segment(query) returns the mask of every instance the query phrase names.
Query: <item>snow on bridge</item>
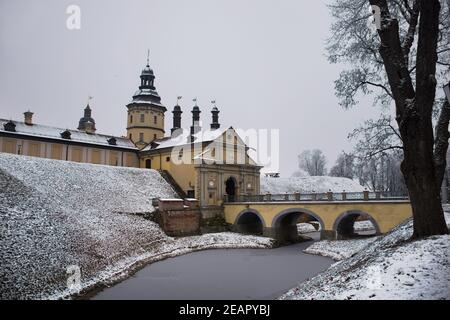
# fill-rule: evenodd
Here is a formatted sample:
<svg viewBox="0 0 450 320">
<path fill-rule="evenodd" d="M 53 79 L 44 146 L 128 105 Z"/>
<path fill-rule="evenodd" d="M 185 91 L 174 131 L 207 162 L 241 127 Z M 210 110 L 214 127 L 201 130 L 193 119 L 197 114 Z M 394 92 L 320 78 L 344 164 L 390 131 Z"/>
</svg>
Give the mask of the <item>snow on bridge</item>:
<svg viewBox="0 0 450 320">
<path fill-rule="evenodd" d="M 334 193 L 330 192 L 318 194 L 303 194 L 299 193 L 274 195 L 270 194 L 255 196 L 245 196 L 226 198 L 224 204 L 225 220 L 233 225 L 236 231 L 245 233 L 265 235 L 283 241 L 292 241 L 298 238 L 297 222 L 316 221 L 320 226 L 321 238 L 347 238 L 355 235 L 354 225 L 357 220 L 369 220 L 375 228 L 377 234 L 386 233 L 413 215 L 409 200 L 405 197 L 375 192 L 364 191 L 357 193 Z"/>
</svg>

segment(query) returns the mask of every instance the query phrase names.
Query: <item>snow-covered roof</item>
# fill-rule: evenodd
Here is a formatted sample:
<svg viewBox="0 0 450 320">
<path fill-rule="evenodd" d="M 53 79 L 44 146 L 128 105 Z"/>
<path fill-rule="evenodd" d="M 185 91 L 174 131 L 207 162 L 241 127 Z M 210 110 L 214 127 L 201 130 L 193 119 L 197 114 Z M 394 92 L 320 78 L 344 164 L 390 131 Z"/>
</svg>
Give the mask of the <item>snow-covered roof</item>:
<svg viewBox="0 0 450 320">
<path fill-rule="evenodd" d="M 168 137 L 160 139 L 154 141 L 143 149 L 142 151 L 158 150 L 191 144 L 191 135 L 189 130 L 183 130 L 183 132 L 176 136 L 172 137 Z M 211 142 L 217 139 L 221 136 L 228 130 L 235 130 L 231 127 L 229 128 L 220 129 L 212 130 L 203 130 L 193 135 L 194 137 L 194 143 L 198 143 Z"/>
<path fill-rule="evenodd" d="M 16 125 L 15 132 L 12 132 L 4 130 L 4 124 L 10 120 L 0 119 L 0 133 L 4 133 L 50 139 L 60 140 L 66 142 L 76 142 L 104 146 L 111 148 L 123 148 L 135 150 L 138 150 L 131 140 L 127 138 L 100 134 L 89 134 L 83 131 L 66 129 L 37 124 L 29 125 L 19 121 L 11 121 Z M 60 134 L 65 131 L 71 132 L 70 139 L 63 139 Z M 116 145 L 112 145 L 107 142 L 111 138 L 116 138 Z"/>
<path fill-rule="evenodd" d="M 261 193 L 266 193 L 279 194 L 300 192 L 301 193 L 306 193 L 319 192 L 317 193 L 327 192 L 330 190 L 333 192 L 343 192 L 344 189 L 347 192 L 361 192 L 365 190 L 357 181 L 348 178 L 324 176 L 308 176 L 306 177 L 276 178 L 268 177 L 261 177 Z"/>
<path fill-rule="evenodd" d="M 162 104 L 161 103 L 161 99 L 157 91 L 149 88 L 142 88 L 137 91 L 134 93 L 132 101 L 127 105 L 140 104 L 148 104 L 166 109 L 164 105 Z"/>
</svg>

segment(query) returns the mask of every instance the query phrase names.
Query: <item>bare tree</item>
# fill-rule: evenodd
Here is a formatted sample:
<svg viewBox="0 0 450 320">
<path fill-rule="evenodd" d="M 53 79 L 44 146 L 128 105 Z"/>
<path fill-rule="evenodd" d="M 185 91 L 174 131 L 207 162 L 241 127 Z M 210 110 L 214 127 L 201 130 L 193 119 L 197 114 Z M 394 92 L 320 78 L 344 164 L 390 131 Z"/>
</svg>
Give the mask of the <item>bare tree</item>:
<svg viewBox="0 0 450 320">
<path fill-rule="evenodd" d="M 440 199 L 440 186 L 442 182 L 448 145 L 448 127 L 450 116 L 450 107 L 436 96 L 436 84 L 443 84 L 443 79 L 450 74 L 450 19 L 447 0 L 336 0 L 331 9 L 336 21 L 333 25 L 334 36 L 330 39 L 328 48 L 331 62 L 350 62 L 354 67 L 350 70 L 344 71 L 336 82 L 336 92 L 344 108 L 357 104 L 357 94 L 371 94 L 377 89 L 375 101 L 387 108 L 395 104 L 395 117 L 404 158 L 400 166 L 409 192 L 414 220 L 414 230 L 413 239 L 438 234 L 448 234 Z M 378 32 L 374 33 L 367 26 L 367 9 L 369 4 L 380 10 L 380 24 Z M 435 137 L 432 122 L 433 108 L 440 108 L 436 132 Z M 446 8 L 441 11 L 441 3 Z"/>
<path fill-rule="evenodd" d="M 330 170 L 329 176 L 341 177 L 345 177 L 348 178 L 353 179 L 355 174 L 354 170 L 355 166 L 354 161 L 354 157 L 352 154 L 348 154 L 344 152 L 342 152 L 338 157 L 335 164 Z"/>
<path fill-rule="evenodd" d="M 322 151 L 317 149 L 312 150 L 306 150 L 301 153 L 298 157 L 299 163 L 299 168 L 307 172 L 311 176 L 322 176 L 326 175 L 326 158 Z"/>
</svg>

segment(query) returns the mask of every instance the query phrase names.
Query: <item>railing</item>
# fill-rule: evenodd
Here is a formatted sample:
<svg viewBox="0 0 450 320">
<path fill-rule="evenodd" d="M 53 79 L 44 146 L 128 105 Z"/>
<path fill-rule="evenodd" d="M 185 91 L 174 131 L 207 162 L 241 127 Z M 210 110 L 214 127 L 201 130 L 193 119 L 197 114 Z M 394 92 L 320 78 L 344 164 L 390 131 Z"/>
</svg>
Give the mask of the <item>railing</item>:
<svg viewBox="0 0 450 320">
<path fill-rule="evenodd" d="M 409 200 L 408 196 L 402 193 L 390 192 L 374 192 L 364 191 L 362 192 L 347 192 L 335 193 L 331 192 L 321 193 L 311 193 L 305 194 L 301 193 L 269 194 L 271 193 L 256 195 L 224 195 L 224 203 L 241 202 L 287 202 L 310 201 L 376 201 L 399 200 Z"/>
</svg>

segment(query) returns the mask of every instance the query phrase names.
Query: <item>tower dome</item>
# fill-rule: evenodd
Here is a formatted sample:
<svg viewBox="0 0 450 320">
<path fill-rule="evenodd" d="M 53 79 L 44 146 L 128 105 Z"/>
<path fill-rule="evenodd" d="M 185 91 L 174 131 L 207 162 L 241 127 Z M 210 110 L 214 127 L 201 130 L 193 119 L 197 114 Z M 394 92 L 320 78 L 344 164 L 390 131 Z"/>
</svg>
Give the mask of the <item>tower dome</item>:
<svg viewBox="0 0 450 320">
<path fill-rule="evenodd" d="M 161 98 L 156 90 L 154 83 L 155 79 L 154 72 L 150 66 L 148 57 L 147 59 L 147 63 L 140 75 L 140 86 L 133 96 L 132 101 L 128 104 L 126 106 L 128 110 L 127 131 L 127 137 L 141 149 L 154 140 L 162 138 L 164 135 L 164 116 L 167 109 L 161 102 Z"/>
</svg>

